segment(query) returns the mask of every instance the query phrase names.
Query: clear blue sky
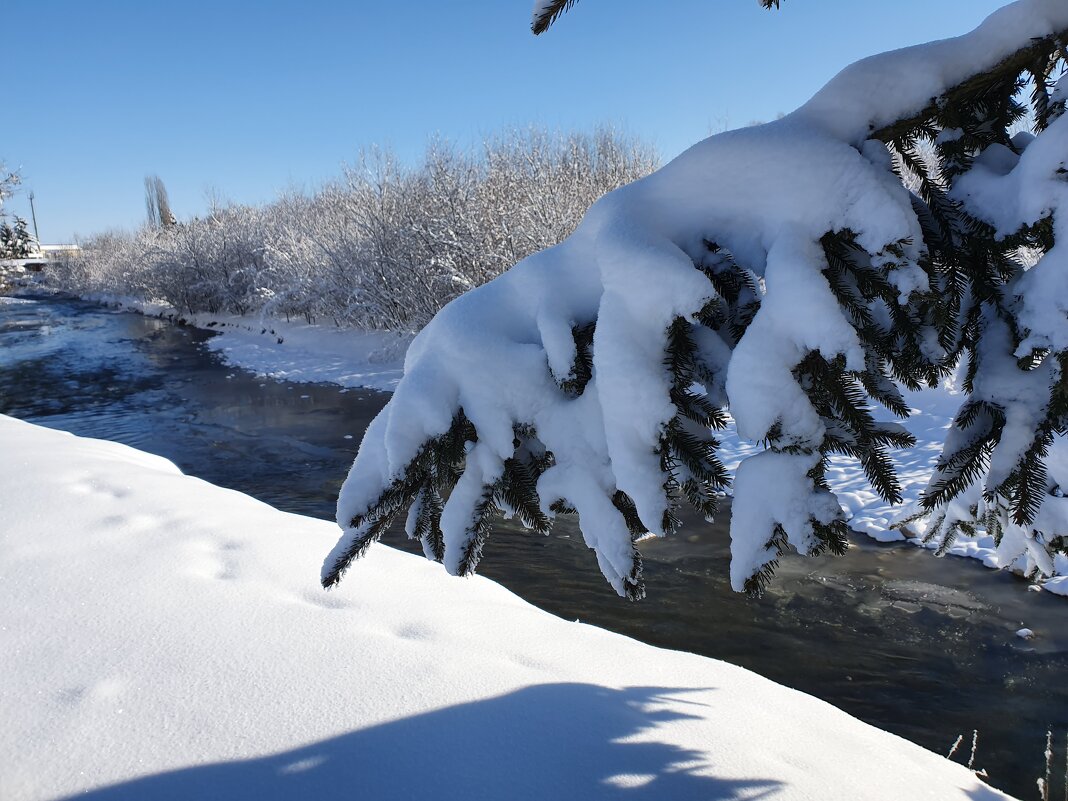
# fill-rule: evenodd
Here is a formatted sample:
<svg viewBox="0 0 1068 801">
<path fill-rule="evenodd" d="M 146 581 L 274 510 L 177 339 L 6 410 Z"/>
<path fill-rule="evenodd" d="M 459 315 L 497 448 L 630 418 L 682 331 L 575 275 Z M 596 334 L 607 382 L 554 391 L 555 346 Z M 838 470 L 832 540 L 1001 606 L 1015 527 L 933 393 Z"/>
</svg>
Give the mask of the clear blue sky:
<svg viewBox="0 0 1068 801">
<path fill-rule="evenodd" d="M 613 123 L 653 143 L 666 159 L 712 132 L 791 111 L 844 66 L 866 54 L 969 31 L 1004 0 L 786 0 L 779 12 L 764 12 L 755 0 L 583 0 L 541 38 L 529 34 L 530 0 L 383 0 L 280 0 L 159 3 L 136 0 L 6 0 L 3 10 L 5 38 L 0 70 L 5 96 L 0 158 L 23 171 L 26 187 L 7 209 L 28 216 L 27 190 L 35 191 L 42 240 L 56 243 L 109 228 L 138 226 L 143 218 L 143 177 L 152 172 L 162 176 L 179 217 L 201 213 L 208 189 L 236 202 L 263 202 L 285 188 L 313 188 L 355 158 L 360 147 L 380 143 L 415 163 L 434 134 L 466 146 L 505 127 L 538 124 L 561 129 L 588 129 L 600 123 Z"/>
</svg>

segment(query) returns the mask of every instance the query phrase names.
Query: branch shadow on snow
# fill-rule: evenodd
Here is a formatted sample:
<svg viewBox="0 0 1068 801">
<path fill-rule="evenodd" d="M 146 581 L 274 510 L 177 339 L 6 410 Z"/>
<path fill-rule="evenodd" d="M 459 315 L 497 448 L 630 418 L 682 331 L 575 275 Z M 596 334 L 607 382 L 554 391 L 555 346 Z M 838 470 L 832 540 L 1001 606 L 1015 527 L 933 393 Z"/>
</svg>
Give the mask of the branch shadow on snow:
<svg viewBox="0 0 1068 801">
<path fill-rule="evenodd" d="M 84 801 L 123 801 L 209 799 L 261 801 L 319 798 L 378 801 L 435 799 L 508 799 L 518 801 L 623 799 L 628 801 L 761 799 L 775 794 L 782 784 L 768 779 L 730 780 L 716 777 L 709 754 L 660 742 L 626 742 L 630 738 L 649 737 L 656 725 L 695 717 L 679 710 L 690 702 L 679 696 L 687 690 L 642 687 L 619 690 L 584 684 L 549 684 L 525 688 L 500 697 L 455 706 L 359 730 L 271 756 L 196 766 L 141 778 L 77 795 Z"/>
<path fill-rule="evenodd" d="M 966 791 L 968 796 L 971 801 L 1005 801 L 1006 795 L 1001 792 L 996 790 L 991 787 L 983 786 L 978 786 L 974 788 Z"/>
</svg>

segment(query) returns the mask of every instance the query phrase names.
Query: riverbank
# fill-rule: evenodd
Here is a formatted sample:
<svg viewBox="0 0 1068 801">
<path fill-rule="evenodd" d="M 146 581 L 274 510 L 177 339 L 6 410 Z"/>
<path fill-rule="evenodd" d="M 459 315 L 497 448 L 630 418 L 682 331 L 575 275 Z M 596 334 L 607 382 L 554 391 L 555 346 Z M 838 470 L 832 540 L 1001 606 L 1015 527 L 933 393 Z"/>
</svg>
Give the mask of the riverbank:
<svg viewBox="0 0 1068 801">
<path fill-rule="evenodd" d="M 403 374 L 404 354 L 415 333 L 369 332 L 254 317 L 202 314 L 181 317 L 171 306 L 111 295 L 90 295 L 83 299 L 151 316 L 162 316 L 218 333 L 206 346 L 219 354 L 227 363 L 277 380 L 332 383 L 349 388 L 361 387 L 391 392 Z M 831 456 L 827 477 L 849 518 L 850 528 L 879 542 L 905 541 L 923 548 L 924 522 L 911 523 L 903 532 L 893 525 L 914 511 L 939 458 L 945 434 L 960 406 L 960 397 L 949 382 L 944 387 L 916 392 L 902 392 L 913 413 L 903 424 L 918 441 L 915 447 L 892 454 L 901 486 L 903 503 L 895 507 L 882 499 L 871 488 L 859 462 L 840 456 Z M 1011 568 L 1000 556 L 992 536 L 971 537 L 961 534 L 947 551 L 949 555 L 975 559 L 991 569 Z M 720 459 L 732 473 L 743 459 L 761 450 L 761 445 L 740 440 L 732 426 L 721 435 Z M 1068 556 L 1055 557 L 1056 576 L 1032 584 L 1036 588 L 1068 597 Z M 1053 477 L 1062 476 L 1061 486 L 1068 486 L 1068 447 L 1059 439 L 1050 451 L 1049 468 Z M 894 419 L 884 412 L 883 419 Z"/>
<path fill-rule="evenodd" d="M 662 649 L 540 611 L 488 579 L 455 580 L 420 558 L 380 546 L 355 568 L 350 582 L 329 594 L 317 587 L 318 565 L 337 535 L 332 524 L 279 512 L 246 496 L 182 475 L 170 462 L 114 443 L 83 439 L 0 416 L 5 458 L 0 461 L 0 604 L 9 611 L 0 639 L 9 660 L 0 694 L 2 752 L 14 756 L 0 776 L 0 796 L 13 801 L 37 801 L 84 793 L 90 799 L 296 799 L 324 795 L 382 799 L 684 799 L 732 798 L 988 800 L 1004 798 L 960 765 L 858 721 L 827 704 L 720 661 Z"/>
<path fill-rule="evenodd" d="M 392 391 L 403 374 L 404 356 L 415 332 L 366 331 L 269 318 L 256 315 L 243 316 L 205 313 L 183 315 L 166 303 L 145 301 L 129 297 L 98 293 L 78 296 L 84 300 L 135 313 L 165 318 L 217 333 L 206 345 L 210 350 L 218 352 L 227 363 L 276 380 L 310 383 L 333 383 L 345 387 Z"/>
<path fill-rule="evenodd" d="M 968 559 L 934 560 L 924 549 L 883 544 L 857 534 L 845 556 L 814 558 L 787 555 L 763 598 L 749 599 L 729 590 L 728 509 L 710 526 L 691 515 L 679 536 L 642 543 L 649 596 L 639 604 L 625 603 L 606 589 L 572 516 L 561 518 L 548 538 L 524 535 L 512 521 L 498 520 L 480 572 L 541 609 L 657 646 L 723 660 L 825 701 L 874 726 L 943 755 L 958 735 L 980 730 L 977 762 L 1000 788 L 1023 799 L 1031 797 L 1049 723 L 1068 719 L 1068 694 L 1058 682 L 1068 669 L 1068 642 L 1063 633 L 1063 601 L 1048 593 L 1025 592 L 1020 579 Z M 28 296 L 0 303 L 0 413 L 84 437 L 118 442 L 169 459 L 185 473 L 248 495 L 284 511 L 332 522 L 338 485 L 352 459 L 362 431 L 389 396 L 377 391 L 267 380 L 226 365 L 204 346 L 213 336 L 209 331 L 65 297 Z M 399 520 L 384 541 L 405 552 L 421 554 L 419 544 L 407 541 Z M 1028 641 L 1015 634 L 1024 626 L 1035 632 Z"/>
</svg>

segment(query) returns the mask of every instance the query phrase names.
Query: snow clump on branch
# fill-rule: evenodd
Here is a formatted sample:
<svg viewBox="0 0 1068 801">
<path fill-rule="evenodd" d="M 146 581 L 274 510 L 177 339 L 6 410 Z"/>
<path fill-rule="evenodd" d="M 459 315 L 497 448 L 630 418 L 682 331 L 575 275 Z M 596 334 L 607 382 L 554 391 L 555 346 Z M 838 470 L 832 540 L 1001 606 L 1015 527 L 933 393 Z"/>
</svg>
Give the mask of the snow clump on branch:
<svg viewBox="0 0 1068 801">
<path fill-rule="evenodd" d="M 805 554 L 845 549 L 844 515 L 824 476 L 827 454 L 835 451 L 860 458 L 874 487 L 888 500 L 901 500 L 886 450 L 913 442 L 900 426 L 874 421 L 870 399 L 903 418 L 909 412 L 894 381 L 914 388 L 943 379 L 964 355 L 982 353 L 1016 279 L 1023 337 L 1018 353 L 1067 349 L 1063 256 L 1034 230 L 1061 206 L 1066 118 L 1047 102 L 1047 126 L 1027 149 L 995 163 L 992 143 L 980 140 L 941 145 L 938 174 L 912 157 L 915 142 L 945 134 L 954 96 L 968 107 L 963 131 L 1003 130 L 1015 113 L 1016 76 L 1041 61 L 1043 84 L 1059 58 L 1055 36 L 1068 30 L 1068 7 L 1060 0 L 1022 0 L 997 12 L 972 34 L 869 58 L 846 69 L 799 110 L 774 123 L 717 135 L 696 145 L 655 173 L 602 197 L 567 241 L 520 261 L 510 272 L 448 304 L 418 336 L 407 354 L 405 373 L 392 399 L 370 426 L 339 498 L 338 520 L 345 533 L 324 564 L 323 583 L 330 587 L 404 507 L 410 507 L 407 531 L 453 574 L 468 574 L 477 566 L 494 511 L 516 516 L 532 530 L 547 531 L 555 514 L 574 511 L 605 577 L 621 596 L 644 595 L 637 541 L 648 532 L 663 537 L 679 525 L 674 506 L 684 498 L 708 516 L 729 479 L 716 457 L 713 430 L 723 425 L 728 407 L 742 436 L 768 445 L 738 468 L 732 516 L 732 586 L 758 592 L 787 545 Z M 1038 403 L 1019 421 L 1005 470 L 1012 473 L 1037 426 L 1058 424 L 1049 404 Z M 1038 267 L 1012 279 L 1011 235 L 1048 252 Z M 978 76 L 1003 66 L 1023 52 L 1031 60 L 1013 68 L 1011 89 L 972 87 Z M 978 480 L 948 446 L 943 470 L 964 491 Z M 1041 371 L 1016 371 L 1049 394 L 1061 374 L 1053 363 Z M 998 228 L 972 259 L 973 218 Z M 919 196 L 905 189 L 899 173 L 912 170 L 923 178 Z M 1032 516 L 1018 524 L 1033 544 Z M 942 513 L 935 491 L 926 512 Z M 993 291 L 983 293 L 988 272 L 996 274 Z"/>
</svg>

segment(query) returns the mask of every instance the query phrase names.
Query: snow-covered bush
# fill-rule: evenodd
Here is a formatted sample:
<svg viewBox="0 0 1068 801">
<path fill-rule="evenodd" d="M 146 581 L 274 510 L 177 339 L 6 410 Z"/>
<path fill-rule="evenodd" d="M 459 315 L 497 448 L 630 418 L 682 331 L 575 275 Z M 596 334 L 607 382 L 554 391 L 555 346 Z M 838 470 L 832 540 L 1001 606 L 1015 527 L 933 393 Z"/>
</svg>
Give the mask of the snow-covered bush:
<svg viewBox="0 0 1068 801">
<path fill-rule="evenodd" d="M 33 234 L 29 231 L 27 221 L 16 215 L 12 224 L 0 220 L 0 259 L 24 259 L 36 255 L 39 251 L 39 246 Z"/>
<path fill-rule="evenodd" d="M 500 274 L 517 260 L 566 238 L 596 198 L 655 169 L 656 157 L 642 144 L 608 129 L 591 134 L 557 135 L 534 129 L 514 132 L 486 142 L 480 152 L 466 154 L 439 142 L 430 147 L 422 165 L 406 169 L 387 154 L 371 150 L 335 181 L 309 196 L 289 194 L 264 207 L 234 206 L 212 209 L 210 215 L 173 225 L 147 227 L 132 235 L 109 233 L 84 241 L 73 264 L 54 271 L 61 286 L 79 292 L 108 293 L 169 302 L 182 312 L 258 312 L 370 329 L 416 330 L 450 300 Z"/>
<path fill-rule="evenodd" d="M 859 459 L 874 489 L 891 502 L 901 498 L 888 450 L 913 444 L 903 427 L 877 419 L 874 405 L 902 418 L 910 413 L 898 387 L 934 386 L 961 366 L 966 397 L 922 504 L 932 536 L 945 539 L 983 524 L 1001 543 L 1001 562 L 1050 572 L 1050 552 L 1065 549 L 1068 515 L 1060 487 L 1044 465 L 1050 441 L 1068 427 L 1068 266 L 1062 241 L 1068 234 L 1068 115 L 1064 114 L 1068 4 L 1062 0 L 1021 0 L 1002 9 L 969 35 L 865 59 L 845 70 L 801 108 L 777 122 L 713 136 L 653 174 L 599 199 L 565 242 L 520 261 L 510 272 L 449 304 L 414 340 L 395 396 L 369 427 L 339 500 L 338 520 L 345 532 L 323 567 L 323 584 L 330 587 L 405 508 L 408 533 L 452 573 L 469 574 L 478 563 L 495 512 L 510 514 L 535 531 L 547 531 L 555 514 L 573 510 L 607 580 L 623 596 L 643 595 L 638 539 L 673 532 L 683 498 L 708 516 L 729 479 L 716 457 L 715 431 L 732 414 L 740 434 L 767 447 L 741 464 L 733 480 L 731 580 L 737 590 L 759 591 L 787 546 L 803 553 L 838 552 L 847 544 L 844 515 L 824 473 L 830 453 Z M 1034 134 L 1009 135 L 1030 110 Z M 550 17 L 571 3 L 537 3 Z"/>
<path fill-rule="evenodd" d="M 22 259 L 38 253 L 39 247 L 35 239 L 29 231 L 25 220 L 16 215 L 13 225 L 1 219 L 5 216 L 3 209 L 5 200 L 12 195 L 21 181 L 20 173 L 7 169 L 4 163 L 0 160 L 0 259 Z"/>
</svg>

